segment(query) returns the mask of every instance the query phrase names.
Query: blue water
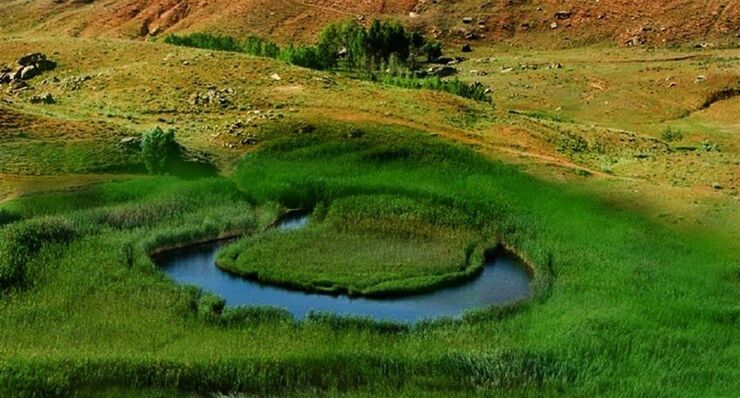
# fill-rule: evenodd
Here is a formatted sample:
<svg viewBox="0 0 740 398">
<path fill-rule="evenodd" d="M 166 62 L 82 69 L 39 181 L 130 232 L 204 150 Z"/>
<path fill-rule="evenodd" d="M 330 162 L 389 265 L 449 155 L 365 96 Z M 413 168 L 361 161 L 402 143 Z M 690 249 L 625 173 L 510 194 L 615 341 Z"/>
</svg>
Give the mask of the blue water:
<svg viewBox="0 0 740 398">
<path fill-rule="evenodd" d="M 221 243 L 213 243 L 171 252 L 158 258 L 158 263 L 171 278 L 181 284 L 194 285 L 219 295 L 226 300 L 227 305 L 254 305 L 279 307 L 287 310 L 299 319 L 303 318 L 311 311 L 369 317 L 379 320 L 390 320 L 410 322 L 447 316 L 457 317 L 467 310 L 511 302 L 526 297 L 529 293 L 530 276 L 524 267 L 513 255 L 501 251 L 486 263 L 481 273 L 471 281 L 456 286 L 443 288 L 432 292 L 395 298 L 371 298 L 303 292 L 281 288 L 246 279 L 221 270 L 215 266 L 215 259 Z M 302 227 L 309 219 L 305 216 L 298 216 L 283 220 L 278 229 L 288 230 Z"/>
</svg>

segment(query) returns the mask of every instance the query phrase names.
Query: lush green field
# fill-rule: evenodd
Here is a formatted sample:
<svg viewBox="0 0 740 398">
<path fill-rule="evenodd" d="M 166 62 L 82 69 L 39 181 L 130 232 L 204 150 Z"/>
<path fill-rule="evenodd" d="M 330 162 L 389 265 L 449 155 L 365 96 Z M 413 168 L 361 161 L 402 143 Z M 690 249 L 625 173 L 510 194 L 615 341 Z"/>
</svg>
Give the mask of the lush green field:
<svg viewBox="0 0 740 398">
<path fill-rule="evenodd" d="M 669 230 L 638 215 L 522 173 L 513 167 L 490 161 L 468 150 L 404 129 L 365 125 L 361 134 L 347 125 L 329 125 L 307 132 L 275 138 L 244 158 L 234 176 L 189 181 L 160 177 L 105 184 L 78 191 L 23 198 L 3 205 L 0 256 L 0 396 L 65 396 L 106 391 L 111 397 L 138 390 L 157 397 L 170 391 L 202 393 L 241 391 L 250 393 L 356 395 L 367 394 L 545 396 L 734 396 L 740 389 L 739 357 L 740 271 L 737 244 L 698 234 Z M 445 320 L 408 326 L 314 315 L 299 323 L 280 311 L 265 309 L 220 309 L 217 300 L 194 289 L 174 285 L 154 265 L 147 255 L 159 248 L 241 232 L 258 233 L 275 220 L 281 208 L 325 208 L 327 226 L 340 229 L 348 220 L 367 219 L 344 232 L 386 227 L 397 210 L 402 223 L 472 228 L 482 241 L 506 243 L 535 267 L 535 292 L 531 300 L 511 307 L 482 309 L 459 321 Z M 270 234 L 252 238 L 266 247 L 286 244 Z M 430 242 L 437 242 L 443 227 L 429 229 Z M 323 232 L 319 226 L 306 230 L 306 240 Z"/>
</svg>

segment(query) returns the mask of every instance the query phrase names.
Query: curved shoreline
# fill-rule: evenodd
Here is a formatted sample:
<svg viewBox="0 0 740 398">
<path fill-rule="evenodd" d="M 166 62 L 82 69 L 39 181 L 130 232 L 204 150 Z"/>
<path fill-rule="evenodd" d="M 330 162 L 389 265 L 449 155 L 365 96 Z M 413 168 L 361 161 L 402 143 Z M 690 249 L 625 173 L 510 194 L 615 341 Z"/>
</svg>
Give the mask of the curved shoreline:
<svg viewBox="0 0 740 398">
<path fill-rule="evenodd" d="M 299 292 L 315 294 L 324 294 L 334 296 L 344 295 L 353 298 L 389 299 L 406 297 L 428 293 L 445 288 L 463 285 L 476 279 L 482 272 L 487 262 L 491 261 L 502 252 L 510 253 L 532 278 L 536 275 L 531 265 L 515 252 L 508 249 L 505 245 L 498 243 L 485 249 L 478 260 L 471 260 L 477 248 L 470 253 L 466 261 L 468 264 L 464 270 L 445 274 L 421 276 L 387 281 L 369 287 L 363 290 L 353 290 L 345 286 L 336 285 L 324 287 L 316 285 L 300 283 L 284 280 L 264 278 L 257 273 L 242 272 L 218 261 L 215 264 L 218 268 L 232 275 L 243 278 L 249 281 Z M 387 283 L 401 284 L 405 281 L 411 281 L 426 278 L 436 280 L 416 288 L 407 288 L 403 286 L 394 287 L 389 289 L 377 289 L 377 287 Z M 490 251 L 495 253 L 492 255 L 487 255 Z"/>
<path fill-rule="evenodd" d="M 463 285 L 476 279 L 482 272 L 487 263 L 503 252 L 508 254 L 516 259 L 518 264 L 523 268 L 532 279 L 530 283 L 536 280 L 538 274 L 534 266 L 515 250 L 503 242 L 497 242 L 493 244 L 479 244 L 472 248 L 466 257 L 466 266 L 464 270 L 438 275 L 425 275 L 401 279 L 385 281 L 362 290 L 354 290 L 346 286 L 333 285 L 329 286 L 323 286 L 294 282 L 286 280 L 263 278 L 257 273 L 242 272 L 221 262 L 216 259 L 214 266 L 225 272 L 248 281 L 288 290 L 310 294 L 321 294 L 333 296 L 345 296 L 352 298 L 390 299 L 408 297 L 433 292 L 441 289 Z M 174 252 L 212 243 L 228 241 L 247 234 L 249 229 L 228 231 L 213 238 L 206 238 L 193 241 L 156 248 L 148 253 L 149 257 L 153 259 L 169 252 Z M 289 209 L 282 214 L 266 227 L 262 231 L 280 227 L 280 223 L 291 217 L 311 214 L 307 209 Z M 408 281 L 428 279 L 432 281 L 417 287 L 409 286 Z M 527 297 L 518 301 L 528 300 L 535 296 L 531 290 Z M 386 289 L 377 288 L 385 284 L 397 285 Z"/>
</svg>

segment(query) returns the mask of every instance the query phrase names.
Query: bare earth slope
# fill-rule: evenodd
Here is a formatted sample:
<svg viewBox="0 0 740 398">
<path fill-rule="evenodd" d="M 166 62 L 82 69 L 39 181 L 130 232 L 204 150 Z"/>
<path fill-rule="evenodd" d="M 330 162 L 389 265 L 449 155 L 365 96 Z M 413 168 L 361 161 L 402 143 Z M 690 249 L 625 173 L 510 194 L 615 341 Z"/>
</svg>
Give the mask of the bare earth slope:
<svg viewBox="0 0 740 398">
<path fill-rule="evenodd" d="M 561 46 L 597 42 L 607 42 L 622 45 L 671 45 L 713 40 L 729 43 L 736 41 L 740 31 L 740 2 L 732 0 L 621 0 L 599 1 L 557 0 L 532 1 L 514 0 L 197 0 L 6 0 L 0 18 L 0 34 L 25 32 L 42 33 L 61 33 L 74 36 L 145 37 L 171 32 L 194 31 L 218 31 L 235 35 L 257 34 L 282 40 L 309 40 L 328 21 L 353 17 L 368 20 L 372 17 L 396 18 L 447 40 L 479 40 L 485 42 L 509 41 L 524 45 Z"/>
</svg>

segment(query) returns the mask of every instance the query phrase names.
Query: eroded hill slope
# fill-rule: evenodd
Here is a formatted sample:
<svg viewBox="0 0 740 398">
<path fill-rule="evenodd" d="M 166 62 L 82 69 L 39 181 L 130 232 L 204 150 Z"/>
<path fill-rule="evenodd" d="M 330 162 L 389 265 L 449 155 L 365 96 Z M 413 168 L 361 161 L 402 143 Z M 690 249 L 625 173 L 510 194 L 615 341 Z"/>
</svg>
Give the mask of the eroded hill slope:
<svg viewBox="0 0 740 398">
<path fill-rule="evenodd" d="M 622 0 L 602 1 L 552 0 L 536 1 L 508 0 L 236 0 L 11 0 L 5 2 L 5 12 L 0 17 L 0 34 L 24 32 L 45 33 L 61 33 L 74 36 L 101 36 L 130 38 L 155 36 L 170 32 L 195 31 L 218 31 L 238 36 L 253 34 L 272 37 L 281 41 L 309 40 L 329 21 L 348 18 L 392 17 L 449 41 L 462 40 L 490 42 L 507 41 L 525 45 L 565 46 L 596 42 L 608 42 L 623 45 L 668 45 L 710 40 L 733 43 L 740 34 L 740 2 L 729 0 Z"/>
</svg>

